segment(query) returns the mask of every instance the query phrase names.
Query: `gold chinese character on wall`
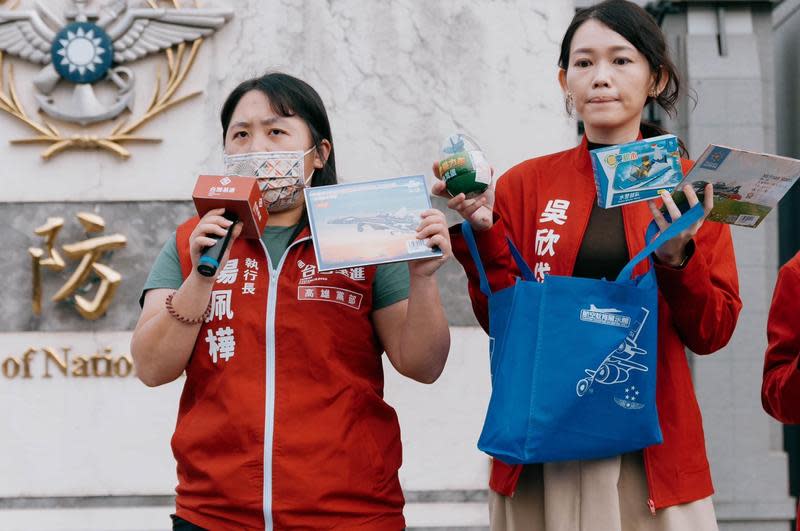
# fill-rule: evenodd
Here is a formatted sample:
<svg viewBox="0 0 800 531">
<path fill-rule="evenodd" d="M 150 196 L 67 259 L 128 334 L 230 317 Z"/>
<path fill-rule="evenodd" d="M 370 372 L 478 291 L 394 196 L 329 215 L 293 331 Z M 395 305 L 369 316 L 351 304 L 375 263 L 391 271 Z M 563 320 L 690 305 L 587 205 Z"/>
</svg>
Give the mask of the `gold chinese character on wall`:
<svg viewBox="0 0 800 531">
<path fill-rule="evenodd" d="M 67 258 L 80 261 L 75 270 L 64 284 L 51 299 L 54 302 L 69 301 L 84 319 L 95 320 L 105 314 L 122 279 L 120 273 L 99 261 L 116 250 L 125 247 L 128 239 L 123 235 L 91 236 L 104 231 L 106 222 L 98 215 L 82 212 L 76 216 L 86 232 L 87 240 L 62 245 L 61 249 Z M 32 308 L 34 315 L 40 315 L 42 308 L 42 269 L 58 272 L 65 270 L 66 264 L 55 245 L 56 238 L 64 223 L 64 218 L 52 217 L 35 230 L 35 234 L 44 238 L 44 248 L 30 248 L 29 253 L 32 260 Z M 87 293 L 97 286 L 94 296 L 90 300 L 77 292 Z"/>
</svg>

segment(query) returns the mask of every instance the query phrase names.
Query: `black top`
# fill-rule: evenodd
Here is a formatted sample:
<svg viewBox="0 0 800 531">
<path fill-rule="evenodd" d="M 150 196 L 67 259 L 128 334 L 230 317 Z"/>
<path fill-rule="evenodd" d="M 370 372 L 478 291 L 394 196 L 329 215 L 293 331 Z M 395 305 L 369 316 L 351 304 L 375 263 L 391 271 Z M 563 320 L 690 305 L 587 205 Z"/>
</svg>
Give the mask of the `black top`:
<svg viewBox="0 0 800 531">
<path fill-rule="evenodd" d="M 588 225 L 579 250 L 572 276 L 579 277 L 614 280 L 629 260 L 621 208 L 614 208 L 604 209 L 595 202 L 592 208 Z M 608 146 L 605 144 L 597 144 L 589 141 L 587 146 L 589 150 Z"/>
</svg>

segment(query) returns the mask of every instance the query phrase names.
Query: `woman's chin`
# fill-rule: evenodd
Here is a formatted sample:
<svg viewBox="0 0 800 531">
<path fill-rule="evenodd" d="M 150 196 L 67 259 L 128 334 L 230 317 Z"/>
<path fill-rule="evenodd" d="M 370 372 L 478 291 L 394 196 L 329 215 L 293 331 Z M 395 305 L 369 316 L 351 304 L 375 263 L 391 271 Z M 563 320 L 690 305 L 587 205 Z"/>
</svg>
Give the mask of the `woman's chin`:
<svg viewBox="0 0 800 531">
<path fill-rule="evenodd" d="M 610 130 L 623 127 L 631 121 L 629 120 L 620 119 L 619 112 L 607 112 L 598 111 L 589 113 L 581 117 L 586 127 L 598 129 Z"/>
</svg>

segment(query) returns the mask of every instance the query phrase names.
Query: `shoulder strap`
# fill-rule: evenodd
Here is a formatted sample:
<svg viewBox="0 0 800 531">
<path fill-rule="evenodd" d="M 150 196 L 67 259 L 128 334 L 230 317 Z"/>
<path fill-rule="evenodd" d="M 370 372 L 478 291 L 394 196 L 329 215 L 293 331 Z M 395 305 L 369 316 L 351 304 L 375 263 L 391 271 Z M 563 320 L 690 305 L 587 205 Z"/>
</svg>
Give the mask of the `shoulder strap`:
<svg viewBox="0 0 800 531">
<path fill-rule="evenodd" d="M 676 236 L 681 232 L 687 229 L 703 217 L 704 212 L 702 203 L 698 203 L 670 225 L 666 230 L 653 239 L 658 230 L 657 224 L 653 220 L 648 227 L 645 240 L 650 242 L 635 256 L 626 265 L 617 277 L 616 282 L 622 282 L 630 279 L 634 268 L 642 261 L 647 258 L 665 243 Z"/>
<path fill-rule="evenodd" d="M 478 271 L 480 282 L 480 288 L 481 292 L 488 296 L 492 294 L 485 271 L 475 240 L 472 228 L 468 221 L 464 220 L 461 225 L 463 237 L 464 237 L 475 265 Z"/>
<path fill-rule="evenodd" d="M 514 244 L 512 240 L 506 235 L 506 240 L 512 255 L 524 279 L 530 281 L 536 281 L 535 276 L 517 248 Z"/>
<path fill-rule="evenodd" d="M 476 244 L 473 230 L 470 224 L 465 220 L 462 224 L 462 232 L 473 260 L 477 268 L 480 280 L 480 291 L 489 297 L 492 293 L 478 249 Z M 522 275 L 525 280 L 534 281 L 535 277 L 519 251 L 510 239 L 506 235 L 506 240 L 512 255 Z"/>
</svg>

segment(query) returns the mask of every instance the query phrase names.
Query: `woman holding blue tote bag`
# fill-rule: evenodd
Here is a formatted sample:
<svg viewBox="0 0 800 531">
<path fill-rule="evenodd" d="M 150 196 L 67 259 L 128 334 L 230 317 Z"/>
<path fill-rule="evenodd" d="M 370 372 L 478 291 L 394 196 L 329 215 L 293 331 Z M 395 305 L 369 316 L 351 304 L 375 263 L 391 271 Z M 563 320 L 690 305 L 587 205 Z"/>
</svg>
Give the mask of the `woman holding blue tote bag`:
<svg viewBox="0 0 800 531">
<path fill-rule="evenodd" d="M 490 291 L 497 294 L 524 276 L 547 282 L 564 276 L 615 279 L 626 264 L 647 245 L 645 232 L 652 220 L 662 234 L 682 215 L 668 194 L 662 198 L 668 217 L 660 211 L 662 201 L 633 204 L 606 210 L 598 207 L 588 149 L 655 136 L 664 132 L 640 120 L 644 106 L 653 101 L 671 114 L 679 95 L 679 79 L 657 22 L 638 5 L 622 0 L 610 0 L 578 12 L 567 30 L 561 46 L 558 77 L 569 113 L 577 113 L 584 122 L 586 135 L 574 149 L 523 161 L 497 180 L 497 188 L 475 198 L 453 197 L 448 204 L 470 223 Z M 732 336 L 741 306 L 731 237 L 728 226 L 703 221 L 712 206 L 712 192 L 707 186 L 702 216 L 654 252 L 653 266 L 646 259 L 635 265 L 633 276 L 639 278 L 652 269 L 657 283 L 657 348 L 655 401 L 663 442 L 608 458 L 510 465 L 495 457 L 489 482 L 492 531 L 512 530 L 561 531 L 698 530 L 717 529 L 711 497 L 713 490 L 705 448 L 702 422 L 684 349 L 707 355 L 723 347 Z M 466 270 L 474 312 L 485 329 L 489 329 L 487 299 L 460 225 L 451 229 L 454 253 Z M 638 404 L 642 395 L 631 385 L 622 388 L 621 404 Z M 597 367 L 586 372 L 587 381 L 577 392 L 609 376 Z M 626 342 L 623 346 L 625 363 L 637 363 L 635 347 Z M 587 307 L 587 318 L 609 319 L 601 308 Z M 519 248 L 521 261 L 515 261 L 506 236 Z M 698 204 L 697 196 L 687 187 L 690 205 Z M 433 192 L 446 197 L 443 184 L 437 183 Z M 576 339 L 565 330 L 564 344 Z M 684 172 L 692 165 L 684 159 Z"/>
</svg>

